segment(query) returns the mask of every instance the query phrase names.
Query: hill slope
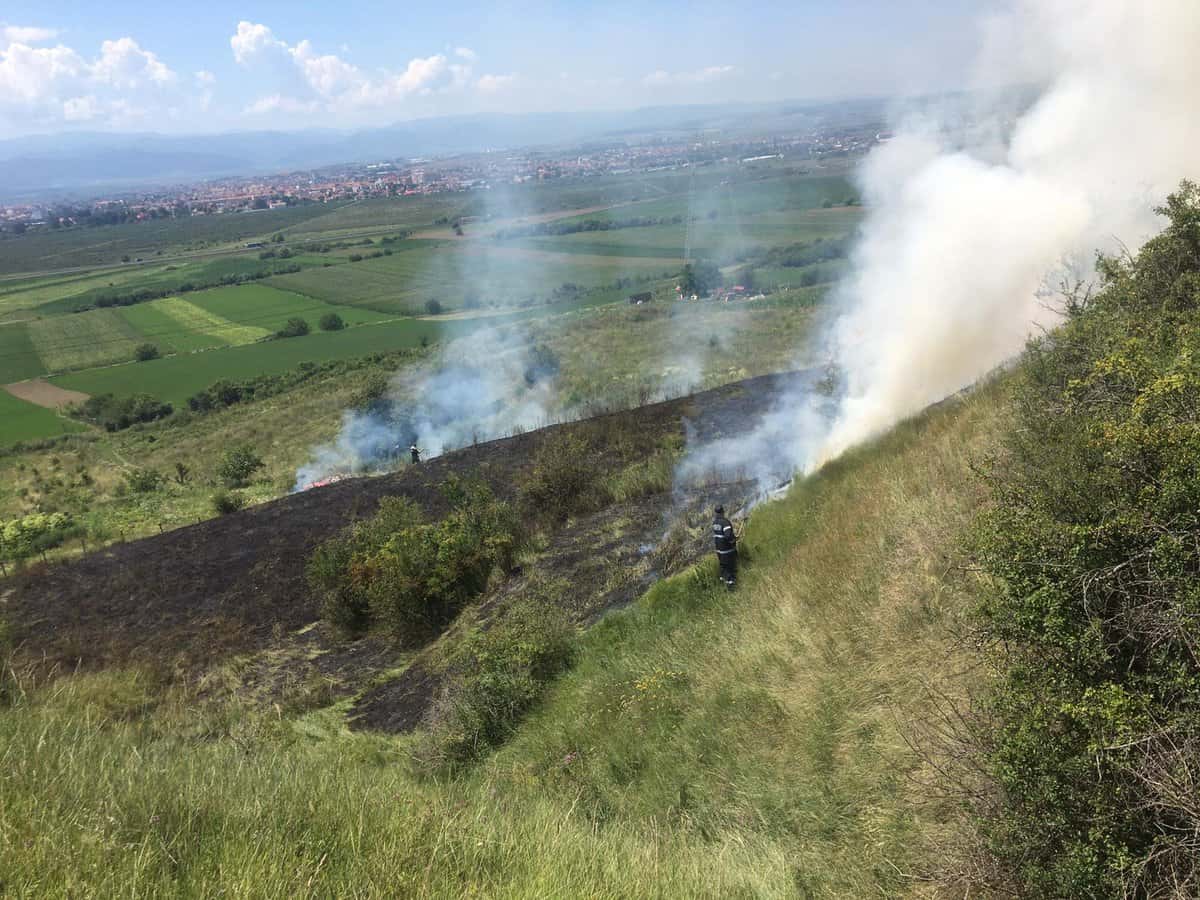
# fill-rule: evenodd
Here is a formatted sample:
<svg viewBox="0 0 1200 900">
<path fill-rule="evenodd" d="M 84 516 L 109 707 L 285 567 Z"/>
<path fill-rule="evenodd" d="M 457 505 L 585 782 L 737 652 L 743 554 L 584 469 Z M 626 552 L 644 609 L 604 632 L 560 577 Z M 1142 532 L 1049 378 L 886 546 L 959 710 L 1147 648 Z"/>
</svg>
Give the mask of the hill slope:
<svg viewBox="0 0 1200 900">
<path fill-rule="evenodd" d="M 952 626 L 965 600 L 954 575 L 958 534 L 980 499 L 968 463 L 989 444 L 1000 410 L 995 391 L 986 390 L 959 403 L 947 404 L 793 488 L 785 500 L 758 509 L 745 537 L 748 564 L 738 593 L 718 591 L 708 563 L 660 583 L 627 610 L 610 614 L 580 639 L 576 665 L 506 747 L 471 773 L 448 782 L 425 780 L 405 762 L 411 741 L 346 730 L 344 702 L 306 712 L 197 702 L 192 692 L 164 688 L 131 670 L 111 669 L 61 680 L 53 691 L 24 694 L 0 720 L 9 774 L 1 817 L 6 840 L 0 878 L 10 890 L 98 896 L 120 892 L 276 896 L 281 894 L 383 896 L 865 896 L 914 890 L 931 870 L 929 849 L 956 814 L 919 789 L 926 763 L 909 745 L 912 727 L 935 709 L 930 690 L 956 691 Z M 292 511 L 313 513 L 339 492 L 293 500 Z"/>
</svg>

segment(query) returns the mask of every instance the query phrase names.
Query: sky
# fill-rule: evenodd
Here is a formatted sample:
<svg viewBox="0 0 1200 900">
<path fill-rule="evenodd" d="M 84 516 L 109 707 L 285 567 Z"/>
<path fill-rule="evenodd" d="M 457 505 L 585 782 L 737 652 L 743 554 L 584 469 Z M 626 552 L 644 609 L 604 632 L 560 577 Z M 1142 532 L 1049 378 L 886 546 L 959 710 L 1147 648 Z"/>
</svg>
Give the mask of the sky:
<svg viewBox="0 0 1200 900">
<path fill-rule="evenodd" d="M 904 95 L 957 88 L 967 81 L 990 0 L 744 0 L 736 2 L 630 2 L 623 0 L 509 3 L 296 2 L 209 0 L 184 4 L 81 0 L 54 3 L 1 0 L 0 5 L 0 138 L 74 130 L 197 133 L 271 128 L 356 127 L 458 113 L 624 109 L 660 105 Z"/>
</svg>

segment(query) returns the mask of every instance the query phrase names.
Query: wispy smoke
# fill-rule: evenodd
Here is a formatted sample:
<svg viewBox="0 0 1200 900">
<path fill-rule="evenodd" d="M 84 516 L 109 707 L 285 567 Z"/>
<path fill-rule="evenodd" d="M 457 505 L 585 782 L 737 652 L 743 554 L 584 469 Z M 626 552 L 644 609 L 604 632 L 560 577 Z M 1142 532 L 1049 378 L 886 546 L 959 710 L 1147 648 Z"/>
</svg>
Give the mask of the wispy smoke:
<svg viewBox="0 0 1200 900">
<path fill-rule="evenodd" d="M 821 348 L 842 373 L 840 399 L 830 416 L 808 395 L 795 395 L 739 448 L 728 448 L 728 455 L 744 460 L 762 444 L 788 446 L 792 471 L 807 471 L 965 386 L 1019 352 L 1032 329 L 1053 325 L 1057 316 L 1042 289 L 1062 265 L 1087 273 L 1095 251 L 1138 246 L 1159 227 L 1151 208 L 1184 177 L 1194 176 L 1200 165 L 1200 117 L 1196 113 L 1196 85 L 1200 83 L 1200 4 L 1193 0 L 1160 0 L 1149 7 L 1140 0 L 1014 0 L 1003 14 L 983 20 L 984 45 L 979 59 L 978 88 L 1034 84 L 1033 95 L 1014 108 L 1010 91 L 1003 101 L 981 101 L 965 115 L 904 115 L 896 126 L 897 137 L 871 154 L 859 176 L 868 212 L 847 278 L 835 296 L 839 311 Z"/>
<path fill-rule="evenodd" d="M 310 461 L 297 472 L 295 489 L 300 490 L 334 476 L 386 471 L 408 457 L 409 447 L 415 443 L 425 459 L 475 443 L 550 424 L 555 402 L 553 368 L 538 355 L 526 332 L 516 327 L 486 329 L 448 343 L 434 364 L 414 373 L 399 373 L 393 379 L 386 394 L 366 409 L 344 411 L 341 429 L 333 442 L 314 448 Z"/>
</svg>

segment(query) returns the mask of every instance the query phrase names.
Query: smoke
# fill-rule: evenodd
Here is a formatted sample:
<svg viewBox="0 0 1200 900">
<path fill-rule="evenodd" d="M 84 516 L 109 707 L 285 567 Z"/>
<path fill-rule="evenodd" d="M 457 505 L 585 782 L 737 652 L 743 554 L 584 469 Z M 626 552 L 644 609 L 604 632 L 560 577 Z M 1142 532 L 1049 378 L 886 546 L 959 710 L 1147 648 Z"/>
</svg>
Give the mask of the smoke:
<svg viewBox="0 0 1200 900">
<path fill-rule="evenodd" d="M 1139 0 L 1012 0 L 1004 13 L 982 21 L 984 40 L 978 63 L 977 88 L 1033 84 L 1032 96 L 1014 107 L 1014 92 L 971 95 L 976 108 L 902 115 L 894 140 L 877 148 L 861 168 L 861 188 L 868 211 L 852 260 L 852 271 L 836 293 L 837 313 L 819 348 L 840 372 L 840 391 L 831 410 L 805 391 L 793 394 L 759 430 L 725 452 L 742 460 L 765 446 L 785 445 L 791 471 L 808 471 L 971 383 L 1020 351 L 1033 329 L 1053 326 L 1058 317 L 1044 290 L 1066 270 L 1090 274 L 1095 252 L 1137 247 L 1160 227 L 1152 207 L 1200 166 L 1200 116 L 1196 116 L 1196 86 L 1200 78 L 1200 4 L 1192 0 L 1158 0 L 1151 9 Z"/>
<path fill-rule="evenodd" d="M 344 411 L 340 431 L 332 442 L 312 449 L 310 461 L 298 470 L 294 490 L 300 490 L 335 476 L 386 471 L 408 456 L 410 446 L 416 444 L 423 458 L 431 458 L 457 448 L 550 424 L 557 401 L 554 385 L 555 365 L 521 328 L 511 327 L 487 328 L 450 342 L 429 367 L 394 375 L 385 394 L 365 409 Z"/>
</svg>

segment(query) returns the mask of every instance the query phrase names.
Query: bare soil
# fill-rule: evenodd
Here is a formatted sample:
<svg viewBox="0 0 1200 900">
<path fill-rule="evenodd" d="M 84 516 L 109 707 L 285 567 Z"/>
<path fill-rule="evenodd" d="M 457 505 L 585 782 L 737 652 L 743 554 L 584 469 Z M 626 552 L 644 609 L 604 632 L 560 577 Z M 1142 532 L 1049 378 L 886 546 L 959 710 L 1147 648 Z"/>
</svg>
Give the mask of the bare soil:
<svg viewBox="0 0 1200 900">
<path fill-rule="evenodd" d="M 88 400 L 89 394 L 65 389 L 39 379 L 25 381 L 4 385 L 4 390 L 13 396 L 46 408 L 58 409 L 67 405 Z"/>
</svg>

